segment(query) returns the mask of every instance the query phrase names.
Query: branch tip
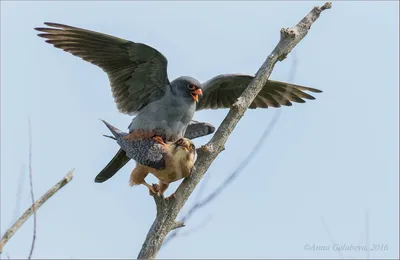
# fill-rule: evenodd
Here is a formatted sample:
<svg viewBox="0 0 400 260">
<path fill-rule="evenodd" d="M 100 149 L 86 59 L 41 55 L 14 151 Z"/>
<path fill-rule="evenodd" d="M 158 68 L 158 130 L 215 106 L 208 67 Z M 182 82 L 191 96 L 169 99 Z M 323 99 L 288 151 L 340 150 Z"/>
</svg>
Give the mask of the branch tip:
<svg viewBox="0 0 400 260">
<path fill-rule="evenodd" d="M 180 228 L 185 227 L 185 226 L 184 222 L 180 221 L 176 221 L 173 226 L 171 230 L 177 229 Z"/>
<path fill-rule="evenodd" d="M 72 168 L 67 174 L 64 178 L 65 181 L 70 182 L 73 178 L 73 174 L 75 170 L 75 168 Z"/>
<path fill-rule="evenodd" d="M 327 9 L 331 9 L 332 7 L 332 2 L 326 2 L 321 8 L 320 7 L 321 11 L 323 11 Z"/>
</svg>

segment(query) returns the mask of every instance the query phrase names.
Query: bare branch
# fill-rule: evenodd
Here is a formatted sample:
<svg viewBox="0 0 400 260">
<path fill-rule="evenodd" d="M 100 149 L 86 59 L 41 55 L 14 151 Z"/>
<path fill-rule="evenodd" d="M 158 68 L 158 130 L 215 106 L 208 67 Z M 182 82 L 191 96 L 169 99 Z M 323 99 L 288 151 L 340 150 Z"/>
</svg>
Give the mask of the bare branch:
<svg viewBox="0 0 400 260">
<path fill-rule="evenodd" d="M 29 170 L 30 186 L 30 190 L 32 203 L 32 207 L 34 216 L 34 222 L 33 235 L 31 247 L 28 259 L 31 259 L 33 252 L 35 244 L 36 238 L 36 219 L 37 219 L 34 195 L 33 188 L 33 182 L 32 163 L 32 135 L 31 122 L 29 118 L 28 122 L 29 142 Z"/>
<path fill-rule="evenodd" d="M 71 169 L 66 176 L 55 185 L 51 188 L 40 198 L 24 212 L 24 213 L 4 234 L 1 240 L 0 241 L 0 254 L 2 253 L 3 249 L 4 246 L 15 233 L 26 221 L 33 213 L 35 207 L 36 211 L 37 210 L 50 198 L 63 187 L 70 182 L 73 178 L 73 173 L 74 169 Z"/>
<path fill-rule="evenodd" d="M 188 236 L 194 233 L 204 227 L 210 222 L 212 218 L 211 214 L 208 214 L 206 218 L 202 220 L 202 222 L 195 227 L 189 230 L 187 230 L 183 232 L 178 232 L 178 230 L 174 230 L 169 236 L 167 236 L 162 245 L 162 249 L 164 247 L 175 238 L 179 237 Z"/>
<path fill-rule="evenodd" d="M 211 220 L 212 219 L 212 215 L 210 214 L 205 217 L 207 218 L 204 218 L 202 222 L 201 222 L 195 227 L 189 230 L 185 231 L 180 234 L 182 236 L 188 236 L 195 232 L 199 230 L 203 227 L 207 225 Z M 164 245 L 167 240 L 167 238 L 164 242 Z"/>
<path fill-rule="evenodd" d="M 204 192 L 205 188 L 206 187 L 208 182 L 211 177 L 210 173 L 208 176 L 204 175 L 202 179 L 202 183 L 198 189 L 198 190 L 197 194 L 195 198 L 195 202 L 200 201 L 200 199 L 204 196 L 202 196 Z"/>
<path fill-rule="evenodd" d="M 175 224 L 172 229 L 172 230 L 177 229 L 182 227 L 186 227 L 185 226 L 184 222 L 180 221 L 176 221 L 178 222 L 175 222 Z"/>
<path fill-rule="evenodd" d="M 181 220 L 186 223 L 192 214 L 197 210 L 205 206 L 217 197 L 223 191 L 229 186 L 238 175 L 242 173 L 245 168 L 258 153 L 260 149 L 268 138 L 273 128 L 278 121 L 282 110 L 277 110 L 272 120 L 268 125 L 259 139 L 256 146 L 254 147 L 238 167 L 205 199 L 200 201 L 201 197 L 206 185 L 205 181 L 208 180 L 203 177 L 201 186 L 196 197 L 194 205 L 190 209 L 186 215 Z M 175 230 L 167 237 L 163 243 L 162 248 L 171 241 L 171 240 L 180 236 L 187 236 L 193 233 L 201 227 L 208 223 L 211 217 L 209 214 L 207 217 L 207 221 L 204 221 L 199 225 L 191 231 L 181 232 L 179 230 Z M 289 75 L 288 81 L 291 82 L 293 81 L 296 73 L 297 65 L 297 59 L 294 51 L 293 54 L 293 60 L 291 69 Z M 289 92 L 288 88 L 282 96 L 282 99 Z"/>
<path fill-rule="evenodd" d="M 25 165 L 22 165 L 20 169 L 20 172 L 18 180 L 18 186 L 16 194 L 16 202 L 15 206 L 14 213 L 13 221 L 15 221 L 18 217 L 20 214 L 20 210 L 22 194 L 22 190 L 24 185 L 25 175 L 24 177 L 25 171 Z"/>
<path fill-rule="evenodd" d="M 212 201 L 222 193 L 239 175 L 244 169 L 252 160 L 258 152 L 263 145 L 262 145 L 268 138 L 273 129 L 277 122 L 280 116 L 280 109 L 275 114 L 271 122 L 264 131 L 256 145 L 241 163 L 215 190 L 204 199 L 197 202 L 192 206 L 188 212 L 181 220 L 186 223 L 195 212 L 204 207 Z M 163 246 L 169 242 L 170 242 L 172 238 L 176 238 L 180 232 L 177 230 L 173 233 L 164 241 Z"/>
<path fill-rule="evenodd" d="M 187 214 L 183 217 L 182 221 L 186 223 L 189 218 L 195 211 L 205 206 L 217 197 L 224 190 L 229 186 L 238 175 L 242 173 L 245 168 L 258 153 L 261 147 L 263 147 L 264 142 L 267 140 L 279 118 L 282 110 L 276 110 L 276 111 L 272 120 L 268 125 L 259 139 L 256 146 L 254 147 L 238 167 L 205 199 L 200 202 L 201 195 L 205 189 L 206 183 L 204 182 L 209 179 L 203 177 L 201 186 L 196 197 L 195 202 Z M 208 223 L 211 217 L 209 214 L 207 221 L 204 221 L 199 225 L 191 231 L 181 232 L 179 230 L 175 230 L 167 237 L 163 243 L 162 247 L 163 247 L 174 238 L 181 236 L 187 236 L 193 233 L 201 227 Z M 293 55 L 292 65 L 289 74 L 288 82 L 293 82 L 296 74 L 297 66 L 297 57 L 294 50 Z M 288 94 L 290 90 L 287 88 L 282 96 L 282 101 L 287 94 Z M 282 103 L 279 100 L 278 103 Z"/>
<path fill-rule="evenodd" d="M 232 107 L 211 140 L 199 149 L 197 149 L 198 155 L 195 165 L 196 169 L 189 178 L 184 179 L 175 193 L 176 200 L 165 201 L 157 196 L 154 196 L 157 208 L 157 215 L 155 220 L 147 235 L 141 250 L 138 255 L 138 259 L 154 259 L 157 255 L 165 238 L 172 229 L 176 226 L 175 219 L 185 203 L 212 163 L 222 150 L 229 136 L 252 102 L 267 81 L 276 63 L 285 59 L 288 54 L 307 34 L 311 26 L 318 18 L 322 11 L 331 7 L 331 3 L 326 3 L 321 7 L 314 7 L 310 13 L 306 16 L 294 27 L 286 29 L 281 29 L 281 38 L 278 44 L 256 74 L 255 77 L 236 102 Z"/>
</svg>

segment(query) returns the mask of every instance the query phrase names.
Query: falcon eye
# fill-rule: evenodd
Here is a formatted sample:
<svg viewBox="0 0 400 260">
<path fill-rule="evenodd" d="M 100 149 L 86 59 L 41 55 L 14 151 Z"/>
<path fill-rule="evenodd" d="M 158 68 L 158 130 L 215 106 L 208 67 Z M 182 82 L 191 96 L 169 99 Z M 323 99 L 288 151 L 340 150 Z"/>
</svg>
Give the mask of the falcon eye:
<svg viewBox="0 0 400 260">
<path fill-rule="evenodd" d="M 191 150 L 195 150 L 195 146 L 192 144 L 191 143 L 190 148 Z"/>
<path fill-rule="evenodd" d="M 195 90 L 196 88 L 196 86 L 192 84 L 189 84 L 188 87 L 190 90 Z"/>
<path fill-rule="evenodd" d="M 177 145 L 181 145 L 183 141 L 183 139 L 179 139 L 176 143 Z"/>
</svg>

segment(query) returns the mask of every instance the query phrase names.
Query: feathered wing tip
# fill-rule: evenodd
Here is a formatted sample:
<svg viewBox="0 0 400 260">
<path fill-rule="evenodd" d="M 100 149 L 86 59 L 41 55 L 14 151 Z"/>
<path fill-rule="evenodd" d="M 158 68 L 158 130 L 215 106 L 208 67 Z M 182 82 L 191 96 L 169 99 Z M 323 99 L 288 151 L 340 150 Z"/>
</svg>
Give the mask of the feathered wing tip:
<svg viewBox="0 0 400 260">
<path fill-rule="evenodd" d="M 113 126 L 104 120 L 100 119 L 98 120 L 100 120 L 105 124 L 114 136 L 116 138 L 120 138 L 118 137 L 127 135 L 127 133 L 123 132 L 117 128 Z"/>
</svg>

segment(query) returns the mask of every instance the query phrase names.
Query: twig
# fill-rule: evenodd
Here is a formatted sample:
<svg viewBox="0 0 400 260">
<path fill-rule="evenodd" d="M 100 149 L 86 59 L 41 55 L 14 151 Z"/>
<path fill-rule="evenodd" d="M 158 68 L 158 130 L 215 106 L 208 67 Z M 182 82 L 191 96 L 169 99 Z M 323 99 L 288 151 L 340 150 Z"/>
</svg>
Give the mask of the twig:
<svg viewBox="0 0 400 260">
<path fill-rule="evenodd" d="M 326 3 L 321 7 L 314 7 L 309 14 L 302 19 L 295 27 L 286 29 L 281 29 L 281 38 L 278 44 L 256 74 L 255 77 L 236 102 L 232 107 L 211 140 L 204 146 L 197 150 L 198 156 L 195 165 L 196 169 L 189 178 L 186 178 L 180 185 L 175 193 L 176 200 L 167 201 L 154 195 L 157 209 L 157 216 L 147 235 L 137 259 L 154 259 L 157 255 L 165 238 L 168 234 L 176 225 L 175 219 L 185 203 L 211 164 L 222 150 L 229 136 L 252 102 L 262 88 L 266 83 L 276 63 L 285 59 L 288 54 L 307 34 L 311 26 L 319 17 L 322 11 L 331 8 L 331 3 Z"/>
<path fill-rule="evenodd" d="M 211 220 L 213 215 L 209 214 L 195 227 L 191 229 L 180 233 L 180 236 L 188 236 L 192 234 L 208 224 Z M 163 245 L 163 247 L 166 242 L 168 238 L 167 236 L 167 238 L 164 242 Z"/>
<path fill-rule="evenodd" d="M 50 198 L 63 187 L 70 182 L 73 178 L 73 173 L 74 169 L 71 169 L 66 176 L 55 185 L 51 188 L 41 197 L 23 213 L 23 214 L 4 234 L 1 240 L 0 241 L 0 254 L 2 253 L 3 249 L 4 246 L 15 233 L 26 221 L 33 213 L 33 207 L 37 210 Z"/>
<path fill-rule="evenodd" d="M 211 175 L 209 175 L 205 176 L 207 175 L 203 176 L 202 182 L 198 190 L 198 192 L 195 198 L 195 202 L 200 201 L 204 192 L 205 188 L 206 187 L 208 182 L 211 177 Z"/>
<path fill-rule="evenodd" d="M 200 228 L 204 227 L 210 222 L 212 218 L 211 214 L 208 214 L 206 218 L 202 220 L 202 222 L 193 228 L 184 232 L 180 232 L 179 229 L 174 230 L 171 234 L 168 235 L 162 244 L 161 248 L 163 248 L 170 242 L 174 239 L 178 238 L 179 237 L 188 236 L 199 230 Z M 185 215 L 187 221 L 190 217 L 189 215 Z"/>
<path fill-rule="evenodd" d="M 31 122 L 29 118 L 28 122 L 29 140 L 29 171 L 30 185 L 30 189 L 32 204 L 33 213 L 34 215 L 33 220 L 34 222 L 33 235 L 31 247 L 28 259 L 31 259 L 33 252 L 35 244 L 36 238 L 36 219 L 37 219 L 35 203 L 33 188 L 33 182 L 32 163 L 32 135 Z"/>
<path fill-rule="evenodd" d="M 14 216 L 12 221 L 15 221 L 18 217 L 20 214 L 20 210 L 22 194 L 22 190 L 24 185 L 25 178 L 25 165 L 22 165 L 20 169 L 20 172 L 18 180 L 18 186 L 16 194 L 16 202 L 14 212 Z"/>
</svg>

